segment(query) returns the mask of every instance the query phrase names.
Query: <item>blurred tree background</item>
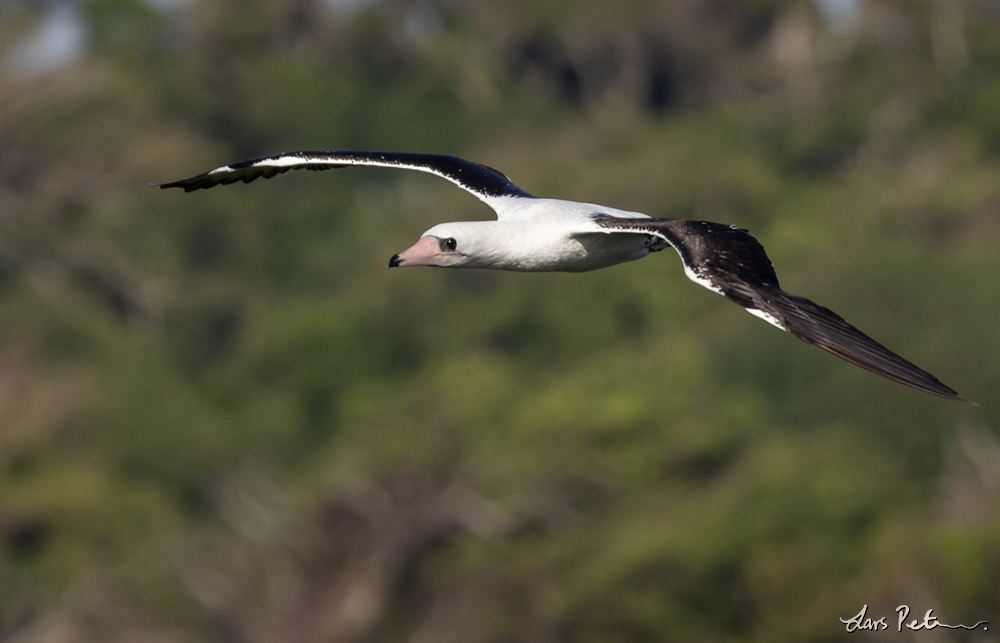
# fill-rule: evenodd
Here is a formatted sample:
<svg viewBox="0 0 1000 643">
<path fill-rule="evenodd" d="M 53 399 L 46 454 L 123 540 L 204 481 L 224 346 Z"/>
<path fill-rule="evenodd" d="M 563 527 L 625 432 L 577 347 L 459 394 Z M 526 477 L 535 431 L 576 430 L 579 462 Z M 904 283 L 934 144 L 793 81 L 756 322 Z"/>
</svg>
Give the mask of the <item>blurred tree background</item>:
<svg viewBox="0 0 1000 643">
<path fill-rule="evenodd" d="M 841 624 L 865 605 L 892 628 L 875 639 L 911 640 L 895 631 L 895 606 L 907 603 L 917 619 L 929 608 L 945 623 L 1000 622 L 1000 448 L 996 389 L 1000 386 L 1000 4 L 994 0 L 586 0 L 79 0 L 4 0 L 0 7 L 0 641 L 203 642 L 810 641 L 859 640 Z M 766 246 L 785 287 L 825 305 L 983 406 L 948 403 L 878 378 L 797 341 L 686 280 L 673 252 L 603 271 L 578 275 L 386 269 L 386 260 L 436 222 L 491 218 L 489 208 L 437 177 L 374 168 L 296 175 L 186 195 L 147 187 L 238 160 L 293 149 L 353 149 L 454 153 L 499 168 L 533 194 L 605 204 L 663 217 L 709 219 L 748 227 Z M 997 640 L 990 632 L 934 631 L 938 641 Z"/>
</svg>

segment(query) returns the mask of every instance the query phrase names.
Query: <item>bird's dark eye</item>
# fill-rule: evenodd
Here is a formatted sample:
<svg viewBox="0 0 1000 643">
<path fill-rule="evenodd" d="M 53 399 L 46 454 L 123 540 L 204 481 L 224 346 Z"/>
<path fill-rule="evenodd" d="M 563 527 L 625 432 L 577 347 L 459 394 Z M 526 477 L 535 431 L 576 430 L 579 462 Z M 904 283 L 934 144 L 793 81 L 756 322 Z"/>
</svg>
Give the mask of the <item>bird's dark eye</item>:
<svg viewBox="0 0 1000 643">
<path fill-rule="evenodd" d="M 456 239 L 452 238 L 446 238 L 440 240 L 440 246 L 442 250 L 450 251 L 454 251 L 457 247 L 457 243 Z"/>
</svg>

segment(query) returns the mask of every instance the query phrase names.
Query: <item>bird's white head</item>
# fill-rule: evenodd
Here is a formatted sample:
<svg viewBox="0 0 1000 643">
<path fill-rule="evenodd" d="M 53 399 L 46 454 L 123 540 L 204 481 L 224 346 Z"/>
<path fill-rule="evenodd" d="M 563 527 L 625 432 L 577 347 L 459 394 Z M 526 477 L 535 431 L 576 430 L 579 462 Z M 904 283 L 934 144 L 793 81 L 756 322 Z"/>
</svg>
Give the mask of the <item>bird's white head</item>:
<svg viewBox="0 0 1000 643">
<path fill-rule="evenodd" d="M 420 266 L 455 267 L 485 267 L 483 263 L 485 245 L 489 244 L 490 236 L 487 230 L 483 229 L 484 222 L 457 222 L 437 225 L 425 232 L 413 246 L 393 256 L 389 262 L 389 267 Z"/>
</svg>

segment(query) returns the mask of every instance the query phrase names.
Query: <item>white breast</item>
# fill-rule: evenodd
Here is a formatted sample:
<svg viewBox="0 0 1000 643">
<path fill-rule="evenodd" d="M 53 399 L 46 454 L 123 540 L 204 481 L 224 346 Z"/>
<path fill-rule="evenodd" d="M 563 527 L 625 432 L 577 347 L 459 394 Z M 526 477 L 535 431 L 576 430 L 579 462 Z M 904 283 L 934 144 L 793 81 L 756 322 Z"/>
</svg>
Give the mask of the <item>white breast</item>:
<svg viewBox="0 0 1000 643">
<path fill-rule="evenodd" d="M 484 267 L 521 271 L 553 271 L 580 272 L 598 269 L 644 257 L 649 254 L 649 238 L 640 234 L 609 234 L 592 221 L 595 213 L 628 218 L 649 218 L 643 214 L 612 209 L 604 206 L 546 199 L 535 199 L 527 204 L 520 216 L 496 222 L 485 222 L 493 228 L 489 233 L 493 247 L 483 250 Z"/>
</svg>

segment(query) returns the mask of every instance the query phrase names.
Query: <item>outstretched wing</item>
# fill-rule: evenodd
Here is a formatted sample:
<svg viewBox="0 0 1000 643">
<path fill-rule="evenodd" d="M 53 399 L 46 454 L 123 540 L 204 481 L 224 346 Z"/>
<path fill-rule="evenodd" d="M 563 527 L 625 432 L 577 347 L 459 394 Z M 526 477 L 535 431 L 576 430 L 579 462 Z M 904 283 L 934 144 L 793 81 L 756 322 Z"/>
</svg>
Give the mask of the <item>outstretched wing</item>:
<svg viewBox="0 0 1000 643">
<path fill-rule="evenodd" d="M 932 375 L 892 352 L 851 325 L 834 312 L 807 299 L 790 294 L 781 289 L 771 263 L 760 243 L 746 231 L 734 226 L 710 222 L 663 219 L 620 219 L 612 217 L 597 217 L 594 221 L 607 232 L 626 232 L 647 234 L 664 240 L 676 249 L 681 258 L 685 272 L 690 279 L 722 295 L 779 328 L 810 344 L 817 346 L 860 367 L 903 385 L 943 398 L 970 403 Z"/>
<path fill-rule="evenodd" d="M 410 153 L 354 151 L 299 151 L 279 154 L 240 162 L 225 166 L 188 178 L 158 185 L 162 188 L 182 188 L 187 192 L 240 181 L 248 183 L 258 178 L 270 178 L 293 169 L 323 170 L 355 166 L 373 166 L 408 169 L 430 173 L 444 178 L 473 194 L 501 214 L 508 198 L 534 198 L 498 171 L 480 164 L 449 155 Z"/>
</svg>

